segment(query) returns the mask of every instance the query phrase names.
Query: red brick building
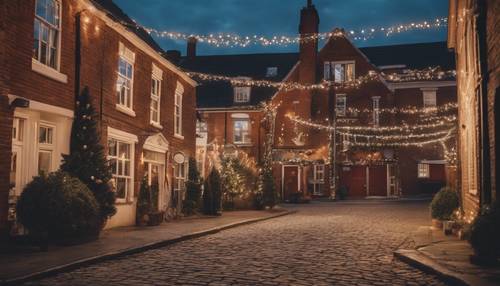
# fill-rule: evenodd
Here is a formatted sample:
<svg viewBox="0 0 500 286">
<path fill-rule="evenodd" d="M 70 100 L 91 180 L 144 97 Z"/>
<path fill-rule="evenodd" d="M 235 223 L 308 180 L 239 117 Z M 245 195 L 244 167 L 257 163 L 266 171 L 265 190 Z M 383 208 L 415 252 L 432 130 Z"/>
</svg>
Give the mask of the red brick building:
<svg viewBox="0 0 500 286">
<path fill-rule="evenodd" d="M 497 178 L 499 178 L 500 167 L 497 159 L 500 129 L 500 56 L 499 45 L 500 1 L 450 0 L 448 39 L 448 46 L 455 51 L 457 60 L 457 74 L 459 114 L 459 169 L 462 206 L 466 216 L 474 216 L 484 207 L 489 205 L 498 200 L 498 187 Z"/>
<path fill-rule="evenodd" d="M 413 107 L 437 107 L 456 101 L 454 77 L 431 80 L 407 80 L 403 82 L 384 79 L 371 81 L 356 88 L 341 88 L 334 90 L 302 90 L 278 91 L 265 87 L 244 87 L 232 86 L 230 82 L 206 82 L 197 89 L 198 110 L 202 121 L 199 126 L 203 133 L 203 140 L 199 140 L 200 160 L 206 160 L 203 156 L 212 143 L 230 145 L 247 152 L 258 161 L 262 160 L 266 130 L 261 123 L 264 114 L 260 104 L 267 101 L 276 107 L 273 137 L 273 162 L 276 184 L 284 199 L 289 199 L 292 193 L 322 197 L 330 196 L 330 179 L 329 132 L 308 127 L 289 119 L 293 117 L 325 125 L 336 109 L 336 123 L 339 131 L 357 126 L 378 128 L 396 125 L 407 119 L 379 112 L 383 109 Z M 358 48 L 345 36 L 330 38 L 319 51 L 317 40 L 301 41 L 299 53 L 214 56 L 196 56 L 195 42 L 189 42 L 188 57 L 180 59 L 179 64 L 189 71 L 277 82 L 293 82 L 305 85 L 319 83 L 325 80 L 340 83 L 376 73 L 397 73 L 401 78 L 409 75 L 408 70 L 440 66 L 444 70 L 454 70 L 454 56 L 447 50 L 446 42 L 377 47 Z M 338 133 L 336 137 L 336 185 L 348 187 L 350 197 L 410 195 L 433 191 L 445 184 L 448 171 L 442 145 L 436 144 L 409 150 L 402 148 L 353 148 L 356 138 L 352 135 Z M 309 4 L 301 10 L 299 30 L 302 37 L 318 34 L 319 16 L 313 4 Z M 366 110 L 358 114 L 350 109 Z M 446 143 L 453 145 L 453 138 Z"/>
<path fill-rule="evenodd" d="M 0 226 L 5 233 L 8 214 L 8 202 L 13 203 L 26 184 L 41 171 L 54 171 L 58 169 L 63 155 L 69 153 L 69 141 L 76 95 L 84 87 L 88 87 L 95 107 L 98 113 L 103 145 L 107 146 L 108 158 L 112 165 L 118 212 L 108 223 L 107 227 L 135 224 L 135 204 L 141 178 L 147 173 L 151 184 L 157 186 L 160 191 L 159 206 L 160 210 L 171 211 L 177 207 L 182 192 L 187 166 L 185 159 L 195 154 L 195 89 L 196 83 L 162 56 L 163 51 L 144 30 L 136 28 L 134 22 L 110 0 L 77 1 L 61 0 L 24 0 L 19 1 L 2 1 L 0 5 L 0 60 L 2 64 L 0 71 L 0 154 L 3 159 L 0 164 Z"/>
</svg>

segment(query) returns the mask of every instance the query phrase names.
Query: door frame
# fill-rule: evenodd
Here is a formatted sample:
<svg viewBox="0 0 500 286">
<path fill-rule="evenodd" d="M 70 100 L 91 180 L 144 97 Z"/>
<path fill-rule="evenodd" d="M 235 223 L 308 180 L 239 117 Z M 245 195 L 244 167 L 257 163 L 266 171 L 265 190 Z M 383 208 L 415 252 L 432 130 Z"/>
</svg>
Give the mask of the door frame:
<svg viewBox="0 0 500 286">
<path fill-rule="evenodd" d="M 284 199 L 284 175 L 285 175 L 284 171 L 286 167 L 296 167 L 297 169 L 297 185 L 299 193 L 301 190 L 301 169 L 299 165 L 287 164 L 283 164 L 282 166 L 281 185 L 281 191 L 282 199 Z"/>
</svg>

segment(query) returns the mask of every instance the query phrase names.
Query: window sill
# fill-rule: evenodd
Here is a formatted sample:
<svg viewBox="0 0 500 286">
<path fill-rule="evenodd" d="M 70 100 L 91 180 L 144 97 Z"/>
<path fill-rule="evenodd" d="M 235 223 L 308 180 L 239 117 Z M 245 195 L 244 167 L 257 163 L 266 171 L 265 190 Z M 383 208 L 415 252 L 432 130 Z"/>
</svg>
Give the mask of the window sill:
<svg viewBox="0 0 500 286">
<path fill-rule="evenodd" d="M 132 117 L 136 117 L 136 113 L 131 109 L 123 106 L 119 104 L 116 104 L 116 109 L 119 111 Z"/>
<path fill-rule="evenodd" d="M 174 134 L 174 137 L 178 139 L 184 140 L 184 136 L 179 134 Z"/>
<path fill-rule="evenodd" d="M 158 129 L 163 130 L 163 126 L 161 124 L 154 122 L 150 122 L 150 125 Z"/>
<path fill-rule="evenodd" d="M 239 143 L 235 142 L 234 144 L 237 146 L 242 147 L 251 147 L 254 145 L 251 143 Z"/>
<path fill-rule="evenodd" d="M 134 201 L 133 199 L 123 199 L 117 198 L 115 201 L 115 205 L 131 205 L 135 202 Z"/>
<path fill-rule="evenodd" d="M 32 59 L 32 70 L 35 72 L 54 80 L 63 83 L 67 84 L 67 75 L 63 74 L 56 70 L 41 63 L 34 59 Z"/>
</svg>

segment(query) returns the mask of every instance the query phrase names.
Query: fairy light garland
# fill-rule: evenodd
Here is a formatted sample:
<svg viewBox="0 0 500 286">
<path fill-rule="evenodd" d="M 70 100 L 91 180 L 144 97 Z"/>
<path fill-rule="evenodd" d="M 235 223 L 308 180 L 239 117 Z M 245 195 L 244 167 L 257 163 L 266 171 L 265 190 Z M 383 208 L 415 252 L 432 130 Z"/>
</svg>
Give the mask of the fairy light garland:
<svg viewBox="0 0 500 286">
<path fill-rule="evenodd" d="M 424 115 L 436 113 L 443 113 L 451 111 L 456 111 L 458 107 L 458 103 L 448 103 L 437 107 L 430 107 L 422 108 L 414 106 L 405 107 L 399 108 L 383 108 L 379 109 L 379 113 L 398 114 L 416 115 L 419 114 Z M 373 113 L 373 109 L 367 108 L 363 109 L 351 108 L 347 108 L 346 111 L 347 114 L 371 113 Z"/>
<path fill-rule="evenodd" d="M 198 42 L 218 47 L 246 47 L 255 45 L 268 46 L 287 46 L 304 42 L 325 40 L 336 37 L 348 37 L 354 40 L 367 40 L 375 37 L 381 35 L 388 37 L 395 34 L 412 31 L 423 31 L 443 28 L 447 26 L 448 20 L 445 16 L 431 20 L 381 27 L 371 27 L 359 29 L 349 29 L 351 30 L 336 29 L 330 32 L 318 33 L 319 34 L 290 36 L 278 35 L 273 36 L 253 35 L 243 36 L 230 33 L 212 33 L 207 35 L 199 34 L 190 34 L 152 28 L 141 26 L 136 23 L 135 29 L 143 29 L 152 36 L 174 40 L 181 40 L 185 41 L 191 38 L 196 38 Z"/>
<path fill-rule="evenodd" d="M 455 128 L 451 128 L 453 129 L 447 130 L 434 132 L 432 133 L 414 134 L 392 135 L 376 135 L 358 134 L 346 132 L 338 131 L 337 134 L 342 135 L 348 137 L 363 138 L 375 140 L 394 140 L 417 139 L 423 139 L 431 137 L 441 136 L 451 133 L 449 132 L 455 130 Z"/>
</svg>

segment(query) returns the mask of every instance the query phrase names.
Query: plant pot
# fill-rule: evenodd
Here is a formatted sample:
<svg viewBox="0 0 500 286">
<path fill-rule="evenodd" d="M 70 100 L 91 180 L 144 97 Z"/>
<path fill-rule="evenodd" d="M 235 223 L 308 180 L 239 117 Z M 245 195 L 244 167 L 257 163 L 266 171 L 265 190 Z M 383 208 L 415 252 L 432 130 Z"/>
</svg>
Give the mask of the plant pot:
<svg viewBox="0 0 500 286">
<path fill-rule="evenodd" d="M 160 225 L 163 221 L 163 220 L 165 213 L 166 212 L 153 212 L 155 213 L 151 213 L 147 216 L 149 217 L 148 223 L 147 221 L 148 226 L 156 226 Z"/>
<path fill-rule="evenodd" d="M 438 219 L 432 219 L 432 226 L 437 229 L 442 229 L 443 227 L 443 221 Z"/>
</svg>

